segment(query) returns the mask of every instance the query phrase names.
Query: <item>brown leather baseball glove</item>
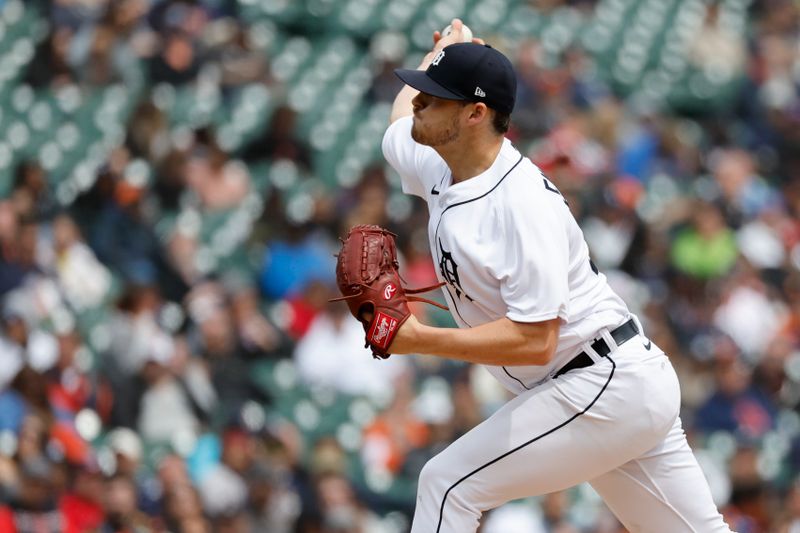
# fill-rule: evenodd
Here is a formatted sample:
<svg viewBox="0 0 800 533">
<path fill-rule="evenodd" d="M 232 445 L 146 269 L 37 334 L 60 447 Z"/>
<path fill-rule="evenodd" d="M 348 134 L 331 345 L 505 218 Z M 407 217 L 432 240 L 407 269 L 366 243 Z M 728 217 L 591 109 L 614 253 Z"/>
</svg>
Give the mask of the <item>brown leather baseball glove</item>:
<svg viewBox="0 0 800 533">
<path fill-rule="evenodd" d="M 385 359 L 390 355 L 388 350 L 399 328 L 411 314 L 407 304 L 410 301 L 422 301 L 447 310 L 443 305 L 424 298 L 409 295 L 428 291 L 442 286 L 443 282 L 427 288 L 408 290 L 402 286 L 399 274 L 394 234 L 376 225 L 357 225 L 352 228 L 342 243 L 342 247 L 338 256 L 336 272 L 338 285 L 343 296 L 330 301 L 346 301 L 352 314 L 364 325 L 366 336 L 366 346 L 372 347 L 373 357 Z"/>
</svg>

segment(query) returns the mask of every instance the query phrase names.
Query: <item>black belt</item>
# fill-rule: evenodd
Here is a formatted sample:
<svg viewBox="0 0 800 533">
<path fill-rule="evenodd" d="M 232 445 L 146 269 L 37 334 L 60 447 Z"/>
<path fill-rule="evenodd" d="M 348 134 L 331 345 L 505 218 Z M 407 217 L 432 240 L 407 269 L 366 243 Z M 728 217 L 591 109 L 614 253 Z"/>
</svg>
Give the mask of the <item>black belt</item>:
<svg viewBox="0 0 800 533">
<path fill-rule="evenodd" d="M 632 318 L 630 320 L 621 325 L 610 332 L 612 337 L 617 345 L 619 346 L 639 334 L 638 327 Z M 554 374 L 553 378 L 557 378 L 562 375 L 572 370 L 587 367 L 594 364 L 594 360 L 585 352 L 581 352 Z M 606 357 L 611 351 L 611 349 L 603 338 L 599 338 L 591 344 L 592 350 L 602 357 Z"/>
</svg>

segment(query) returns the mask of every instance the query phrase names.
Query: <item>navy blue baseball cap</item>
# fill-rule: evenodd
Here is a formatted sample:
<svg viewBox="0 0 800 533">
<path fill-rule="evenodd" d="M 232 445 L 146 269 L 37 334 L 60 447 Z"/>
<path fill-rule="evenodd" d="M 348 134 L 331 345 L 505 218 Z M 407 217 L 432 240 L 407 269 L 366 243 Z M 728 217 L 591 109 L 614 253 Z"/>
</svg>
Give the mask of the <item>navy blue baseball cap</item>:
<svg viewBox="0 0 800 533">
<path fill-rule="evenodd" d="M 484 102 L 487 106 L 500 112 L 510 114 L 514 108 L 516 92 L 516 76 L 508 58 L 500 52 L 488 45 L 473 43 L 457 43 L 448 46 L 438 52 L 426 70 L 396 69 L 395 73 L 403 82 L 421 92 L 445 99 L 475 102 Z"/>
</svg>

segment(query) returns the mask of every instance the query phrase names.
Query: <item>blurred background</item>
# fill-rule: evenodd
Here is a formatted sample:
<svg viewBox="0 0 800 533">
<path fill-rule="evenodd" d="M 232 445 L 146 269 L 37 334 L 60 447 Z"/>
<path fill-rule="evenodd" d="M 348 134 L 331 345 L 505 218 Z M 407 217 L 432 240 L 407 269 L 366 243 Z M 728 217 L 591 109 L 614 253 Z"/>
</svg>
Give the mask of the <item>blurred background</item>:
<svg viewBox="0 0 800 533">
<path fill-rule="evenodd" d="M 428 285 L 436 278 L 427 248 L 425 206 L 400 192 L 398 179 L 380 157 L 379 144 L 398 85 L 393 68 L 418 64 L 434 32 L 456 15 L 516 63 L 520 89 L 509 137 L 559 186 L 583 227 L 595 261 L 672 360 L 682 380 L 684 424 L 721 510 L 738 533 L 800 531 L 800 1 L 784 0 L 0 0 L 0 532 L 99 532 L 406 533 L 415 501 L 416 476 L 425 461 L 507 401 L 507 396 L 482 369 L 415 356 L 374 361 L 363 345 L 363 331 L 342 306 L 325 304 L 335 292 L 333 264 L 339 237 L 354 223 L 384 224 L 399 234 L 404 276 L 411 286 Z M 482 533 L 602 533 L 623 531 L 587 485 L 569 491 L 507 505 L 485 517 Z M 446 312 L 417 308 L 426 322 L 453 326 Z"/>
</svg>

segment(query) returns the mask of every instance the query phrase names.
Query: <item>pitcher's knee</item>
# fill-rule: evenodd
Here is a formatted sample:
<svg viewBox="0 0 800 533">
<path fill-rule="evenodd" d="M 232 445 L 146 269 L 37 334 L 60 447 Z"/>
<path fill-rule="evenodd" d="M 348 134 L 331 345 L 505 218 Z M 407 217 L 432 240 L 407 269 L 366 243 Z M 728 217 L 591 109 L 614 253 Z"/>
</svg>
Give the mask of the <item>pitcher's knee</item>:
<svg viewBox="0 0 800 533">
<path fill-rule="evenodd" d="M 420 494 L 429 494 L 436 493 L 440 495 L 445 491 L 450 484 L 446 481 L 453 475 L 453 470 L 447 466 L 440 456 L 435 456 L 428 461 L 423 467 L 420 473 L 418 481 L 419 490 Z"/>
<path fill-rule="evenodd" d="M 427 462 L 420 473 L 418 484 L 418 494 L 421 500 L 426 500 L 427 505 L 435 503 L 437 509 L 445 506 L 454 507 L 463 512 L 480 515 L 481 511 L 480 490 L 468 479 L 463 479 L 466 473 L 458 470 L 458 462 L 454 463 L 440 454 Z"/>
</svg>

